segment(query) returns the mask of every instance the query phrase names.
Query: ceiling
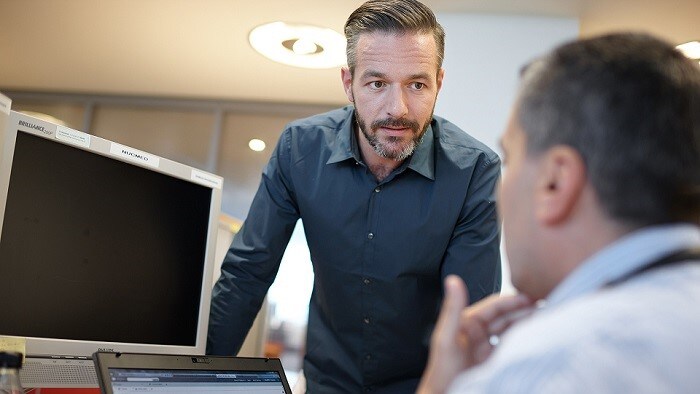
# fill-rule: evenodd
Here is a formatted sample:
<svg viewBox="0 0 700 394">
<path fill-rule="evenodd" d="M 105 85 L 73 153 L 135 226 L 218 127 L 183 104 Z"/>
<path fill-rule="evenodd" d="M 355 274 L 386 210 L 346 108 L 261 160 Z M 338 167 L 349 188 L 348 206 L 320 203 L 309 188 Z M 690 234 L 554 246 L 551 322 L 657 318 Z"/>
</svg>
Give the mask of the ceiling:
<svg viewBox="0 0 700 394">
<path fill-rule="evenodd" d="M 253 51 L 247 43 L 247 35 L 254 26 L 273 21 L 303 22 L 332 28 L 341 31 L 346 18 L 362 1 L 352 0 L 268 0 L 251 2 L 246 0 L 0 0 L 0 90 L 9 90 L 76 93 L 268 102 L 329 104 L 344 103 L 346 99 L 341 88 L 339 70 L 306 70 L 274 63 Z M 646 29 L 676 43 L 700 38 L 700 26 L 695 19 L 700 13 L 700 0 L 424 0 L 438 13 L 498 13 L 579 18 L 582 35 L 623 28 Z"/>
</svg>

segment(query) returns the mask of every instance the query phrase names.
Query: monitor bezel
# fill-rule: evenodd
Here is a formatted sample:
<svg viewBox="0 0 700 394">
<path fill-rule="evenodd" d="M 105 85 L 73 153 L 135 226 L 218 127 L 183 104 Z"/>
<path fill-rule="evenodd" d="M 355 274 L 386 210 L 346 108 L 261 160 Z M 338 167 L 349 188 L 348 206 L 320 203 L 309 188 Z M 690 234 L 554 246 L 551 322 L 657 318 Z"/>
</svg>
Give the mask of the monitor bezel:
<svg viewBox="0 0 700 394">
<path fill-rule="evenodd" d="M 2 231 L 17 134 L 23 132 L 44 138 L 53 142 L 84 150 L 103 156 L 210 188 L 212 192 L 209 210 L 206 247 L 199 305 L 199 312 L 195 345 L 173 345 L 82 340 L 36 337 L 20 337 L 4 335 L 0 331 L 0 337 L 13 338 L 24 342 L 25 354 L 30 357 L 50 357 L 63 356 L 89 358 L 98 351 L 173 354 L 204 354 L 206 349 L 206 339 L 208 326 L 213 275 L 214 271 L 217 234 L 222 195 L 223 178 L 214 174 L 112 141 L 14 111 L 10 111 L 4 128 L 0 121 L 0 128 L 3 134 L 0 139 L 0 238 Z"/>
</svg>

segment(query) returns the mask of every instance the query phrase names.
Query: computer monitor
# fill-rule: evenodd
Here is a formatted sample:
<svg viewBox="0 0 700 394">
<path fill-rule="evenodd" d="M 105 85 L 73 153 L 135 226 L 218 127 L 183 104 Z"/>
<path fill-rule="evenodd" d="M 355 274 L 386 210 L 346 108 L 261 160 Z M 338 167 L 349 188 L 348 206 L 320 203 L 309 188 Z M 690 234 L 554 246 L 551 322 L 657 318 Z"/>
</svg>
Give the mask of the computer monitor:
<svg viewBox="0 0 700 394">
<path fill-rule="evenodd" d="M 222 177 L 111 141 L 9 110 L 0 144 L 0 287 L 5 297 L 0 308 L 0 336 L 26 339 L 26 360 L 20 375 L 25 387 L 98 387 L 91 356 L 96 351 L 133 352 L 172 354 L 204 354 L 208 321 L 217 227 L 221 201 Z"/>
</svg>

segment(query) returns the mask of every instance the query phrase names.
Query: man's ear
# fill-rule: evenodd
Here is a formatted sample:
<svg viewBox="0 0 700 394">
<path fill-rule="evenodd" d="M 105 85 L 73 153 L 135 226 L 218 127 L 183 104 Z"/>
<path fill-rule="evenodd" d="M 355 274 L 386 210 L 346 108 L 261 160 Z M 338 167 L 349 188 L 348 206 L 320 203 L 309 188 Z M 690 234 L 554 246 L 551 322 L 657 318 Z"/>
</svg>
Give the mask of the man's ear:
<svg viewBox="0 0 700 394">
<path fill-rule="evenodd" d="M 440 90 L 442 86 L 444 75 L 445 70 L 442 67 L 438 72 L 436 81 L 437 83 L 437 92 L 439 93 Z"/>
<path fill-rule="evenodd" d="M 543 154 L 536 186 L 536 216 L 539 221 L 548 225 L 557 225 L 571 218 L 575 211 L 587 181 L 585 163 L 579 153 L 569 146 L 559 145 L 551 148 Z"/>
<path fill-rule="evenodd" d="M 354 98 L 352 88 L 352 74 L 348 67 L 341 67 L 341 77 L 344 89 L 347 97 L 350 102 L 354 102 Z"/>
</svg>

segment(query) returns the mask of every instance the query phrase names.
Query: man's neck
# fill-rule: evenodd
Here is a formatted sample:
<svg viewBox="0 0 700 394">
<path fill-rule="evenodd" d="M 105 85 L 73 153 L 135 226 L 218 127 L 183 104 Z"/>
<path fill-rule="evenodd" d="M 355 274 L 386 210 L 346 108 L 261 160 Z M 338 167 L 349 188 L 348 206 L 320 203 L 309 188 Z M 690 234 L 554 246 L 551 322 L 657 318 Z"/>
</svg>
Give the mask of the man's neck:
<svg viewBox="0 0 700 394">
<path fill-rule="evenodd" d="M 547 259 L 547 265 L 551 268 L 547 271 L 550 286 L 545 293 L 535 295 L 539 298 L 543 298 L 567 277 L 577 268 L 597 253 L 633 230 L 630 226 L 609 217 L 600 206 L 591 186 L 588 186 L 581 195 L 579 204 L 572 215 L 567 221 L 546 230 L 542 233 L 547 239 L 541 242 L 542 248 L 547 250 L 546 256 L 541 258 Z"/>
<path fill-rule="evenodd" d="M 404 162 L 383 157 L 379 155 L 369 143 L 363 133 L 356 126 L 355 133 L 358 143 L 361 156 L 365 163 L 377 180 L 380 182 L 386 178 L 393 170 L 400 166 Z"/>
</svg>

